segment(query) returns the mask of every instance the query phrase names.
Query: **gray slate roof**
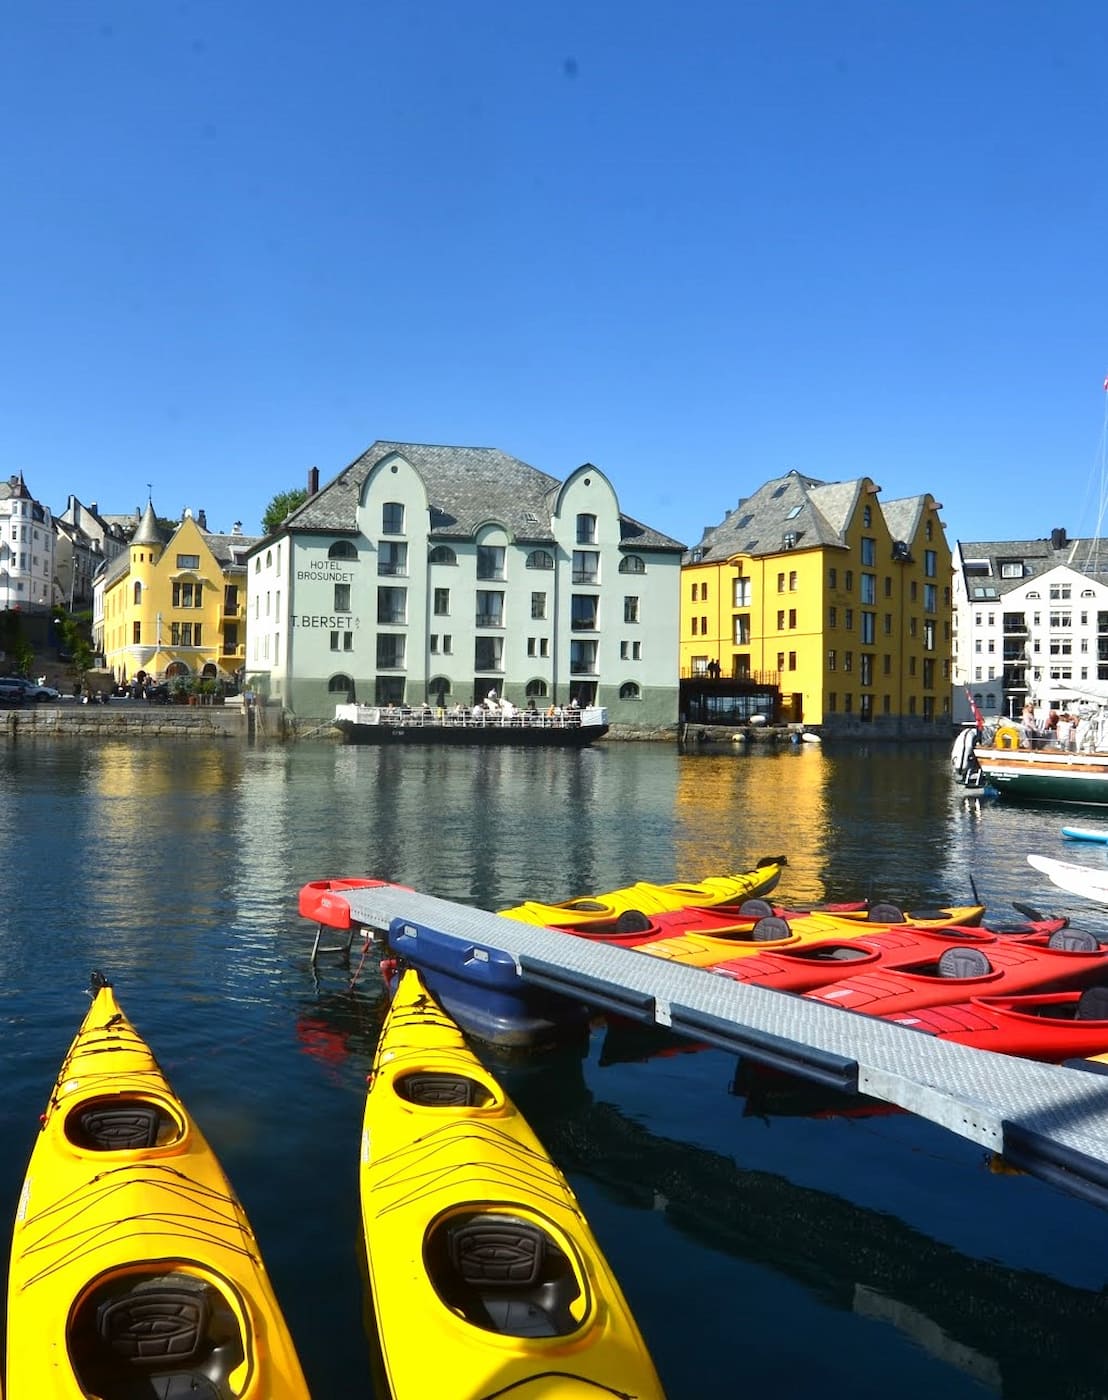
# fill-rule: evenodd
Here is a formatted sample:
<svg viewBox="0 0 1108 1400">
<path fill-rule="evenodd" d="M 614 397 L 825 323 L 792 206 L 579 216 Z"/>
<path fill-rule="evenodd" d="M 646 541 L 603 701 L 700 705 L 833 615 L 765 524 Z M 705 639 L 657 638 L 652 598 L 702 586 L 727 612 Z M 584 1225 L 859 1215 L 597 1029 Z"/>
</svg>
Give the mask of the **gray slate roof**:
<svg viewBox="0 0 1108 1400">
<path fill-rule="evenodd" d="M 427 489 L 430 506 L 430 532 L 433 538 L 448 540 L 471 539 L 480 525 L 492 519 L 502 523 L 520 542 L 552 543 L 551 510 L 563 482 L 498 449 L 405 443 L 379 440 L 288 517 L 281 528 L 292 531 L 353 532 L 356 527 L 356 509 L 361 489 L 372 467 L 387 454 L 398 452 L 418 471 Z M 621 512 L 621 539 L 635 548 L 681 551 L 684 545 Z"/>
<path fill-rule="evenodd" d="M 1108 575 L 1108 540 L 1092 537 L 1069 539 L 1063 531 L 1058 531 L 1059 542 L 1055 543 L 1053 537 L 1028 540 L 984 541 L 959 541 L 958 545 L 971 601 L 974 587 L 982 584 L 982 576 L 966 574 L 965 564 L 987 562 L 990 567 L 988 582 L 1000 596 L 1022 586 L 1030 579 L 1039 577 L 1060 566 L 1067 566 L 1079 574 Z M 1010 578 L 1001 576 L 1001 564 L 1023 562 L 1022 577 Z"/>
<path fill-rule="evenodd" d="M 706 528 L 699 545 L 688 557 L 719 561 L 740 553 L 754 556 L 775 554 L 782 551 L 785 533 L 790 532 L 797 536 L 796 547 L 801 549 L 820 546 L 844 546 L 843 532 L 861 488 L 861 481 L 827 484 L 793 470 L 782 476 L 769 480 L 750 496 L 741 500 L 719 525 Z"/>
</svg>

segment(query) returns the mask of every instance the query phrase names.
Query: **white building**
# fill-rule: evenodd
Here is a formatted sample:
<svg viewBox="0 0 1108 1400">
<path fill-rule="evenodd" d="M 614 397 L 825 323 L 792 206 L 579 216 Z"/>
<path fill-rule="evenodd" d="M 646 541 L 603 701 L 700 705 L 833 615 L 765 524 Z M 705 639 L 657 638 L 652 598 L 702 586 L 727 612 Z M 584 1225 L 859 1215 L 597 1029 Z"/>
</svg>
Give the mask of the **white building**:
<svg viewBox="0 0 1108 1400">
<path fill-rule="evenodd" d="M 492 691 L 520 705 L 577 701 L 608 706 L 610 723 L 644 727 L 671 725 L 677 721 L 677 657 L 681 544 L 621 513 L 614 489 L 603 473 L 588 463 L 559 480 L 497 450 L 378 442 L 319 491 L 313 471 L 308 501 L 248 554 L 246 682 L 300 715 L 330 717 L 337 702 L 471 703 Z"/>
<path fill-rule="evenodd" d="M 21 473 L 0 484 L 0 610 L 16 610 L 34 614 L 50 612 L 54 604 L 55 535 L 51 511 L 33 498 Z"/>
<path fill-rule="evenodd" d="M 1018 718 L 1028 700 L 1039 709 L 1069 710 L 1090 694 L 1103 692 L 1108 681 L 1108 543 L 1095 539 L 1069 540 L 1064 529 L 1054 529 L 1049 539 L 996 542 L 958 542 L 954 554 L 954 676 L 956 685 L 968 690 L 986 717 L 997 714 Z"/>
</svg>

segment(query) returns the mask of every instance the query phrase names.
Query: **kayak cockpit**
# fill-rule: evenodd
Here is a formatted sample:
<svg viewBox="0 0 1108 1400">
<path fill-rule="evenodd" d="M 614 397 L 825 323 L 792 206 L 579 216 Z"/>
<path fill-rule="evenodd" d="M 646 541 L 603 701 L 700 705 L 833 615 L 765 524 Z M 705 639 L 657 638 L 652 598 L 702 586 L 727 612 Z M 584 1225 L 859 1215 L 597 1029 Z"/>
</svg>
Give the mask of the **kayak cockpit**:
<svg viewBox="0 0 1108 1400">
<path fill-rule="evenodd" d="M 65 1136 L 74 1147 L 87 1151 L 137 1151 L 169 1146 L 179 1141 L 185 1134 L 185 1125 L 164 1103 L 148 1098 L 115 1095 L 108 1097 L 84 1100 L 70 1110 L 65 1119 Z"/>
<path fill-rule="evenodd" d="M 118 1271 L 96 1280 L 79 1300 L 67 1325 L 70 1357 L 82 1393 L 125 1400 L 233 1400 L 241 1394 L 246 1352 L 238 1315 L 220 1289 L 208 1279 L 188 1271 L 184 1264 L 165 1272 Z"/>
<path fill-rule="evenodd" d="M 565 1337 L 582 1327 L 586 1302 L 583 1279 L 567 1244 L 559 1243 L 552 1233 L 535 1220 L 509 1210 L 471 1209 L 454 1212 L 432 1224 L 425 1237 L 424 1262 L 431 1283 L 442 1302 L 472 1325 L 501 1335 L 525 1338 Z"/>
<path fill-rule="evenodd" d="M 426 1071 L 413 1071 L 397 1076 L 393 1084 L 394 1090 L 399 1097 L 418 1107 L 455 1109 L 468 1107 L 475 1108 L 489 1107 L 497 1102 L 496 1097 L 484 1083 L 473 1077 L 449 1071 Z"/>
</svg>

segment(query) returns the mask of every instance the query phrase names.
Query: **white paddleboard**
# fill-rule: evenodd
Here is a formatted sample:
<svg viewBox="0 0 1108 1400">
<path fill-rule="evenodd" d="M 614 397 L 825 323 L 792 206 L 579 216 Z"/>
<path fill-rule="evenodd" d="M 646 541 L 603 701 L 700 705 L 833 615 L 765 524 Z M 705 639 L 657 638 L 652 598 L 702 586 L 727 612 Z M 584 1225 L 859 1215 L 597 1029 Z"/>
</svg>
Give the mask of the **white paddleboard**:
<svg viewBox="0 0 1108 1400">
<path fill-rule="evenodd" d="M 1108 867 L 1095 869 L 1036 855 L 1028 854 L 1027 859 L 1031 866 L 1045 875 L 1055 885 L 1071 893 L 1099 902 L 1108 903 Z"/>
</svg>

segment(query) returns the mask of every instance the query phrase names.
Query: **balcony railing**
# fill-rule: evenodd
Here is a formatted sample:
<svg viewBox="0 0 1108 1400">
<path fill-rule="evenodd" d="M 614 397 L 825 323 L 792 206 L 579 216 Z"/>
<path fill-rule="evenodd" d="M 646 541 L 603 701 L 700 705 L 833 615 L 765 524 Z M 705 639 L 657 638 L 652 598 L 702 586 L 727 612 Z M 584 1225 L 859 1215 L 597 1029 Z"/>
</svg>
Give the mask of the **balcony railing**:
<svg viewBox="0 0 1108 1400">
<path fill-rule="evenodd" d="M 395 625 L 406 625 L 407 621 L 406 615 L 406 611 L 393 611 L 379 612 L 377 618 L 378 624 Z"/>
<path fill-rule="evenodd" d="M 475 625 L 479 628 L 494 628 L 503 629 L 504 625 L 503 615 L 499 614 L 483 612 L 478 612 L 475 617 Z"/>
<path fill-rule="evenodd" d="M 597 631 L 597 618 L 594 616 L 588 619 L 574 619 L 571 623 L 571 630 L 576 631 Z"/>
<path fill-rule="evenodd" d="M 572 573 L 572 584 L 598 585 L 599 577 L 597 570 L 574 570 Z"/>
<path fill-rule="evenodd" d="M 379 560 L 377 570 L 379 576 L 408 577 L 408 571 L 406 563 L 402 564 L 383 560 Z"/>
</svg>

